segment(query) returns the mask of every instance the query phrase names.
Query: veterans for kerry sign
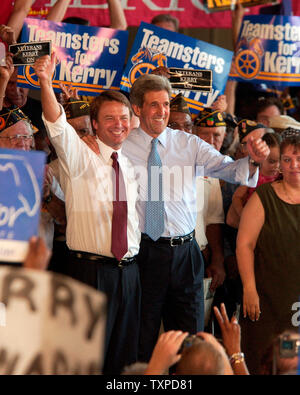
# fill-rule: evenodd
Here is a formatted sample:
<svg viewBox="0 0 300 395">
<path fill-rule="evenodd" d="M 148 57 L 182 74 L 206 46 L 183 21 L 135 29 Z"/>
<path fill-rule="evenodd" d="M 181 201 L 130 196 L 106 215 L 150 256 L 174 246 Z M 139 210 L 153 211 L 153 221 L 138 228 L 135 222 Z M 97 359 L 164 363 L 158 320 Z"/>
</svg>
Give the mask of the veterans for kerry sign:
<svg viewBox="0 0 300 395">
<path fill-rule="evenodd" d="M 99 374 L 102 366 L 103 344 L 106 316 L 106 298 L 103 294 L 84 284 L 69 277 L 49 272 L 4 266 L 0 268 L 0 319 L 0 375 L 8 375 L 20 374 L 24 375 L 37 374 Z"/>
<path fill-rule="evenodd" d="M 33 151 L 29 152 L 17 150 L 0 149 L 0 261 L 9 262 L 22 262 L 27 254 L 28 246 L 28 241 L 30 237 L 38 234 L 38 230 L 40 215 L 41 199 L 42 188 L 44 176 L 44 167 L 46 156 L 44 152 L 38 151 Z"/>
<path fill-rule="evenodd" d="M 58 58 L 58 63 L 53 78 L 53 86 L 55 91 L 60 91 L 58 83 L 62 81 L 78 89 L 78 94 L 91 95 L 98 95 L 101 91 L 109 89 L 119 89 L 126 53 L 128 37 L 128 32 L 112 29 L 85 26 L 62 23 L 57 23 L 28 17 L 25 21 L 22 33 L 22 42 L 28 42 L 51 41 L 53 50 Z M 18 78 L 18 85 L 32 89 L 39 89 L 39 82 L 32 66 L 28 65 L 29 66 L 19 67 Z"/>
<path fill-rule="evenodd" d="M 300 17 L 295 17 L 264 15 L 258 16 L 248 16 L 243 19 L 231 70 L 230 77 L 239 81 L 246 81 L 256 83 L 263 83 L 279 87 L 294 86 L 300 85 Z"/>
<path fill-rule="evenodd" d="M 195 113 L 199 111 L 205 106 L 209 106 L 215 101 L 218 96 L 224 92 L 232 59 L 232 52 L 214 45 L 180 34 L 163 29 L 153 25 L 142 22 L 139 29 L 132 47 L 130 55 L 121 80 L 121 90 L 129 92 L 132 85 L 137 78 L 142 74 L 149 73 L 156 68 L 160 66 L 189 69 L 208 70 L 212 70 L 212 84 L 211 91 L 201 91 L 185 90 L 182 92 L 189 105 L 191 111 Z M 177 89 L 174 94 L 178 93 Z"/>
</svg>

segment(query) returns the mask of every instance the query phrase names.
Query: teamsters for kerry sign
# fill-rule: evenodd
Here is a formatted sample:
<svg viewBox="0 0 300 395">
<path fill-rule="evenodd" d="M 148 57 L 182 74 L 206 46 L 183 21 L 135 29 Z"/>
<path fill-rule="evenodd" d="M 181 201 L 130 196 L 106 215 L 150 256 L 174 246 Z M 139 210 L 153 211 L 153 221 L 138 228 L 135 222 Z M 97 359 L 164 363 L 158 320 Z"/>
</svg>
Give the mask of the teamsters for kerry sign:
<svg viewBox="0 0 300 395">
<path fill-rule="evenodd" d="M 112 29 L 85 26 L 62 23 L 57 23 L 28 17 L 25 21 L 22 33 L 22 43 L 30 42 L 51 41 L 53 50 L 58 58 L 58 63 L 53 78 L 53 86 L 56 91 L 60 91 L 58 83 L 62 81 L 77 88 L 80 94 L 93 96 L 98 95 L 101 91 L 109 89 L 119 89 L 126 53 L 128 37 L 128 32 Z M 28 65 L 27 66 L 19 67 L 18 80 L 19 85 L 31 89 L 39 89 L 39 82 L 32 66 Z"/>
<path fill-rule="evenodd" d="M 255 83 L 262 83 L 280 86 L 296 86 L 300 85 L 300 17 L 295 17 L 263 15 L 257 16 L 248 16 L 243 19 L 236 50 L 231 70 L 230 77 L 239 81 L 247 81 Z"/>
</svg>

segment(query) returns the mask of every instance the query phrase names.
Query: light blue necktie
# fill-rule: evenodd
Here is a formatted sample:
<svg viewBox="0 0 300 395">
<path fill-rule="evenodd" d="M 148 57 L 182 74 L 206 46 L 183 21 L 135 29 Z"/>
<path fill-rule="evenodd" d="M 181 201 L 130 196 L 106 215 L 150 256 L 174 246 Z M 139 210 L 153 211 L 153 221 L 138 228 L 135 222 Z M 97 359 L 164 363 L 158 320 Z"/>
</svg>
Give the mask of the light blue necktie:
<svg viewBox="0 0 300 395">
<path fill-rule="evenodd" d="M 148 158 L 148 199 L 146 203 L 145 233 L 153 240 L 156 241 L 162 234 L 164 230 L 164 207 L 162 185 L 162 176 L 161 171 L 162 165 L 160 157 L 157 150 L 158 139 L 154 138 L 152 141 L 152 148 Z"/>
</svg>

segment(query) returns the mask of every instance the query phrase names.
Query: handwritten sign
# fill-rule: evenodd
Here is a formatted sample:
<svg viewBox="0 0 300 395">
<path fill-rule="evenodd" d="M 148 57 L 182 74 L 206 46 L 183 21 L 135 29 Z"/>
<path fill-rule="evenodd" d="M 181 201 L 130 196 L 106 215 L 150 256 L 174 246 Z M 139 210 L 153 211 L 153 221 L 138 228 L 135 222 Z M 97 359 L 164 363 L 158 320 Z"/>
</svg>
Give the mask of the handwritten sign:
<svg viewBox="0 0 300 395">
<path fill-rule="evenodd" d="M 50 40 L 45 42 L 38 42 L 18 44 L 14 44 L 9 46 L 9 50 L 13 55 L 13 64 L 16 66 L 23 65 L 27 65 L 34 64 L 37 59 L 42 56 L 51 54 L 51 44 Z"/>
<path fill-rule="evenodd" d="M 49 272 L 38 271 L 7 266 L 1 266 L 0 271 L 0 300 L 2 314 L 5 308 L 5 319 L 0 327 L 0 374 L 20 374 L 24 375 L 37 374 L 99 374 L 102 366 L 103 343 L 106 315 L 105 311 L 106 299 L 103 294 L 84 284 L 68 277 Z"/>
<path fill-rule="evenodd" d="M 212 88 L 212 74 L 211 70 L 197 70 L 191 69 L 173 68 L 169 68 L 170 77 L 170 81 L 172 88 L 179 89 L 198 90 L 202 91 L 211 92 Z"/>
<path fill-rule="evenodd" d="M 28 248 L 28 241 L 31 236 L 38 234 L 38 227 L 40 214 L 41 198 L 41 193 L 44 175 L 45 153 L 38 151 L 33 151 L 29 152 L 17 150 L 0 149 L 0 261 L 15 262 L 21 262 L 26 255 Z"/>
</svg>

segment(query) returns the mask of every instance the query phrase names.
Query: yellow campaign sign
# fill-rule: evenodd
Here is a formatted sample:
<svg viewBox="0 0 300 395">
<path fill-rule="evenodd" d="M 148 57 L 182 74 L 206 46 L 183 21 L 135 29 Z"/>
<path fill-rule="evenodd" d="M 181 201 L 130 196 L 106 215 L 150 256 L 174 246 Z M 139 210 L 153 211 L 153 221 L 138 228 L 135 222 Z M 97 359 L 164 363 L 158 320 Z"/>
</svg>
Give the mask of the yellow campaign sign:
<svg viewBox="0 0 300 395">
<path fill-rule="evenodd" d="M 203 0 L 203 4 L 206 10 L 209 12 L 225 11 L 227 10 L 234 9 L 236 4 L 241 4 L 245 7 L 249 7 L 261 5 L 266 4 L 273 4 L 277 3 L 277 0 Z"/>
</svg>

